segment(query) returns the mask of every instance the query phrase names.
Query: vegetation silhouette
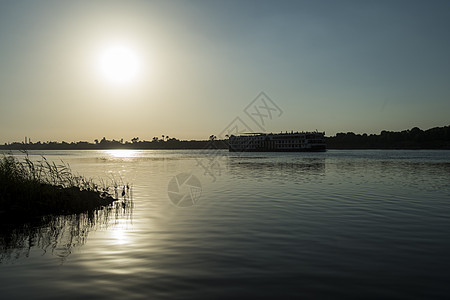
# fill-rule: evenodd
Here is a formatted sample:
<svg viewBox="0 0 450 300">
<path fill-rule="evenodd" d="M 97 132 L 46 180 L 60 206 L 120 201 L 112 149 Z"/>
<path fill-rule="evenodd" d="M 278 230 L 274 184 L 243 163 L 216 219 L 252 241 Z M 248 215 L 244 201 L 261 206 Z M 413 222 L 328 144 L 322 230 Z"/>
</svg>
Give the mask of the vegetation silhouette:
<svg viewBox="0 0 450 300">
<path fill-rule="evenodd" d="M 91 150 L 114 149 L 187 149 L 204 149 L 212 146 L 217 149 L 228 149 L 228 144 L 227 140 L 217 140 L 212 134 L 209 140 L 181 140 L 162 135 L 162 138 L 154 137 L 151 141 L 141 140 L 137 137 L 132 138 L 131 141 L 115 140 L 109 140 L 104 137 L 101 140 L 95 139 L 93 144 L 86 141 L 73 142 L 69 143 L 64 141 L 60 142 L 51 141 L 41 142 L 40 141 L 33 143 L 28 140 L 27 143 L 19 142 L 7 143 L 3 145 L 0 145 L 0 150 Z M 211 141 L 211 137 L 215 138 Z"/>
<path fill-rule="evenodd" d="M 443 127 L 436 127 L 426 130 L 422 130 L 417 127 L 411 129 L 398 132 L 382 130 L 380 134 L 356 134 L 352 132 L 342 133 L 338 133 L 334 136 L 324 138 L 328 149 L 450 149 L 450 126 Z M 134 149 L 138 150 L 151 149 L 228 149 L 228 139 L 219 139 L 214 135 L 210 135 L 209 139 L 201 140 L 180 140 L 176 138 L 161 134 L 161 138 L 154 136 L 151 141 L 141 140 L 137 137 L 132 138 L 131 141 L 115 140 L 109 140 L 104 137 L 101 140 L 95 139 L 93 143 L 85 141 L 73 142 L 68 143 L 64 141 L 60 142 L 51 141 L 43 142 L 38 141 L 34 143 L 29 139 L 24 142 L 5 143 L 4 145 L 0 145 L 0 150 L 90 150 L 113 149 Z"/>
<path fill-rule="evenodd" d="M 63 163 L 58 165 L 43 158 L 33 162 L 25 151 L 25 157 L 21 159 L 11 155 L 4 155 L 0 160 L 0 262 L 29 256 L 32 249 L 41 249 L 44 254 L 49 251 L 63 260 L 70 254 L 73 247 L 80 246 L 84 244 L 90 231 L 102 225 L 108 226 L 111 221 L 131 217 L 133 206 L 132 189 L 129 184 L 119 184 L 115 181 L 109 186 L 104 183 L 98 184 L 91 179 L 76 175 L 71 172 L 69 166 Z"/>
<path fill-rule="evenodd" d="M 327 149 L 450 149 L 450 126 L 446 126 L 444 127 L 436 127 L 424 131 L 417 127 L 399 132 L 387 131 L 381 131 L 380 135 L 370 134 L 356 134 L 352 132 L 344 133 L 338 133 L 333 137 L 326 137 Z"/>
<path fill-rule="evenodd" d="M 103 182 L 99 185 L 91 179 L 73 174 L 68 166 L 62 162 L 60 165 L 47 161 L 45 157 L 37 161 L 32 161 L 26 152 L 23 161 L 12 155 L 4 155 L 0 160 L 0 219 L 5 220 L 12 220 L 16 221 L 21 219 L 28 221 L 34 218 L 51 214 L 59 214 L 57 215 L 80 213 L 108 205 L 119 199 L 120 190 L 123 198 L 130 198 L 132 192 L 130 186 L 113 182 L 109 186 Z"/>
</svg>

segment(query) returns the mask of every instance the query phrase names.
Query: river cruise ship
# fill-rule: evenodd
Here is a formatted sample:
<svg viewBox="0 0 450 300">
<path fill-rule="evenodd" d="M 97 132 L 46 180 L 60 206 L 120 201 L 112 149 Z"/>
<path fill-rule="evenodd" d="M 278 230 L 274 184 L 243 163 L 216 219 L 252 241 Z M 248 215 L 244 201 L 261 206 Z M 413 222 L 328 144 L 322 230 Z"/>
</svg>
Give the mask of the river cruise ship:
<svg viewBox="0 0 450 300">
<path fill-rule="evenodd" d="M 300 152 L 304 151 L 313 152 L 321 152 L 326 151 L 325 137 L 325 132 L 291 132 L 272 134 L 274 133 L 250 133 L 236 136 L 232 134 L 229 138 L 229 151 L 232 152 Z"/>
</svg>

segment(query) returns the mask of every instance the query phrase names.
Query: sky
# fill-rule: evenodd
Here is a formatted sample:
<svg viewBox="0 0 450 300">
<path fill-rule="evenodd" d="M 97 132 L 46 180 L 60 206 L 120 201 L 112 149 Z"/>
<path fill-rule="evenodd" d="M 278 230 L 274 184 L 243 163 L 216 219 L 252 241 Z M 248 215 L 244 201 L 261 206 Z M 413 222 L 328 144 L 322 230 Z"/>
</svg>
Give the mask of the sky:
<svg viewBox="0 0 450 300">
<path fill-rule="evenodd" d="M 212 134 L 219 136 L 237 127 L 254 132 L 305 131 L 314 130 L 325 131 L 328 136 L 341 132 L 378 133 L 382 130 L 399 131 L 417 126 L 423 129 L 450 124 L 450 1 L 444 1 L 131 1 L 16 1 L 0 1 L 0 143 L 23 141 L 26 136 L 33 141 L 91 141 L 102 138 L 131 140 L 134 136 L 146 141 L 162 135 L 183 139 L 206 139 Z"/>
</svg>

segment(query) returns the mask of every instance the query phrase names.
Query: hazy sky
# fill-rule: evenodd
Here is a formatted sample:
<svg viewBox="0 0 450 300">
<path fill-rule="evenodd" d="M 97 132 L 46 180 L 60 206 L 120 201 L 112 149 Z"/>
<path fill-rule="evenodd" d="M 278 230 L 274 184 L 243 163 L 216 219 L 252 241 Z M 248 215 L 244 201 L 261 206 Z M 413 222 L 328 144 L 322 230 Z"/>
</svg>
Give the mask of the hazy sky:
<svg viewBox="0 0 450 300">
<path fill-rule="evenodd" d="M 128 140 L 136 136 L 148 140 L 162 134 L 183 139 L 198 139 L 221 133 L 237 116 L 256 131 L 244 109 L 263 90 L 284 113 L 265 121 L 265 131 L 318 130 L 332 136 L 337 132 L 378 133 L 382 130 L 402 130 L 417 126 L 423 129 L 450 124 L 450 1 L 128 1 L 0 1 L 0 143 L 24 140 L 25 135 L 35 141 L 60 140 L 91 140 L 103 137 Z M 107 58 L 118 46 L 125 55 L 125 60 Z"/>
</svg>

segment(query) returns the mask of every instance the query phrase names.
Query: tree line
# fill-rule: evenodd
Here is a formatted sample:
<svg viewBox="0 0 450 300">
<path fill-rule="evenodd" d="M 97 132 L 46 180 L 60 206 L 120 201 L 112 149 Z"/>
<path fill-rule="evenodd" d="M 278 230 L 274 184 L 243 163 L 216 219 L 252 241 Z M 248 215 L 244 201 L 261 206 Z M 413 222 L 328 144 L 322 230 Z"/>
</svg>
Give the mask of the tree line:
<svg viewBox="0 0 450 300">
<path fill-rule="evenodd" d="M 450 149 L 450 126 L 445 126 L 443 127 L 437 127 L 425 130 L 415 127 L 409 130 L 405 130 L 398 132 L 382 130 L 380 134 L 356 134 L 352 132 L 342 133 L 338 133 L 332 137 L 326 137 L 327 148 L 330 149 Z"/>
<path fill-rule="evenodd" d="M 397 132 L 384 130 L 379 134 L 356 134 L 352 132 L 342 133 L 338 133 L 334 136 L 324 138 L 328 149 L 450 149 L 450 126 L 445 126 L 422 130 L 417 127 L 407 130 Z M 101 140 L 95 139 L 93 143 L 85 141 L 73 142 L 39 142 L 32 143 L 29 139 L 25 142 L 15 142 L 8 144 L 0 145 L 0 149 L 5 150 L 85 150 L 108 149 L 205 149 L 209 148 L 214 149 L 228 149 L 228 139 L 223 140 L 217 139 L 215 135 L 211 135 L 208 139 L 202 140 L 180 140 L 176 138 L 163 135 L 160 137 L 153 137 L 152 141 L 141 140 L 137 137 L 132 138 L 131 141 L 117 140 L 109 140 L 104 137 Z"/>
<path fill-rule="evenodd" d="M 151 141 L 141 140 L 137 137 L 132 138 L 131 141 L 117 140 L 114 139 L 110 140 L 105 137 L 99 140 L 95 139 L 93 143 L 85 141 L 71 142 L 62 141 L 62 142 L 51 141 L 43 142 L 39 141 L 34 143 L 28 140 L 25 142 L 21 142 L 5 143 L 4 145 L 0 145 L 0 149 L 5 150 L 80 150 L 115 149 L 203 149 L 207 148 L 220 149 L 228 149 L 228 142 L 224 140 L 217 140 L 215 135 L 211 135 L 209 139 L 201 140 L 181 140 L 171 137 L 162 135 L 162 138 L 154 137 Z"/>
</svg>

